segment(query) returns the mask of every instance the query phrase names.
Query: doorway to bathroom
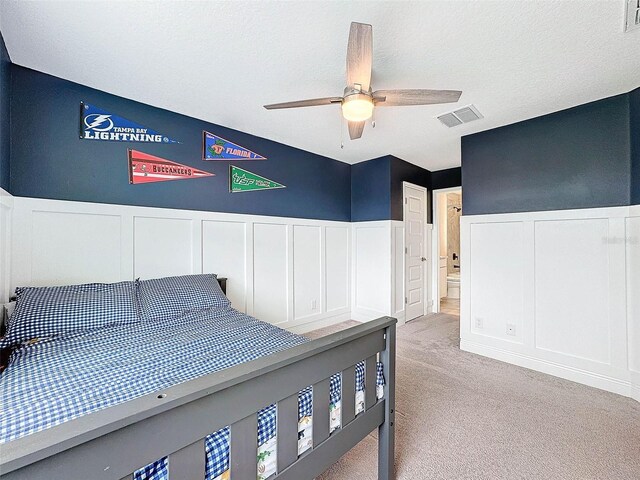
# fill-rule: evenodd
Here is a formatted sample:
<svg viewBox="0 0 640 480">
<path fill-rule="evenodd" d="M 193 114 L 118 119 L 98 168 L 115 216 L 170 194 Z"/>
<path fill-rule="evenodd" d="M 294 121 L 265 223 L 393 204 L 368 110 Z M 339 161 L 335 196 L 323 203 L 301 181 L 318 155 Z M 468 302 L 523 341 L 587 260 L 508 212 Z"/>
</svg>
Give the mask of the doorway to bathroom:
<svg viewBox="0 0 640 480">
<path fill-rule="evenodd" d="M 460 187 L 443 189 L 433 191 L 434 210 L 433 215 L 434 230 L 432 258 L 437 259 L 437 266 L 433 270 L 433 285 L 434 312 L 438 312 L 459 315 L 460 307 L 460 219 L 462 212 L 462 191 Z"/>
</svg>

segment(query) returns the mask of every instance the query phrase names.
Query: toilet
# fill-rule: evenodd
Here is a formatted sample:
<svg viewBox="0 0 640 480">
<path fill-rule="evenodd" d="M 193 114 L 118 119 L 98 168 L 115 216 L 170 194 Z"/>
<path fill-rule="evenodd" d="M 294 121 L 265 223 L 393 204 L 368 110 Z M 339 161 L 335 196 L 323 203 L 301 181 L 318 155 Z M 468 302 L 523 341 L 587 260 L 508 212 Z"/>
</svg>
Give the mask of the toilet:
<svg viewBox="0 0 640 480">
<path fill-rule="evenodd" d="M 460 298 L 460 272 L 456 272 L 447 275 L 447 298 Z"/>
</svg>

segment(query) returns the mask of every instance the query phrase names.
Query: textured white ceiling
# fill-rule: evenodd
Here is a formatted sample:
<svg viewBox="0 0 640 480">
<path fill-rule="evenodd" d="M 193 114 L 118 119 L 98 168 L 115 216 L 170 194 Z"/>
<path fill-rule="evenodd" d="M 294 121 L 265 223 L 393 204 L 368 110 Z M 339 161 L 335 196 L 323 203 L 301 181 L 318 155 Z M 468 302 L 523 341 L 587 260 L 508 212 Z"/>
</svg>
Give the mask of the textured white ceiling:
<svg viewBox="0 0 640 480">
<path fill-rule="evenodd" d="M 623 34 L 624 0 L 576 1 L 492 1 L 350 2 L 84 1 L 28 1 L 6 0 L 0 1 L 0 26 L 14 63 L 139 101 L 261 136 L 351 163 L 389 154 L 433 170 L 460 165 L 460 136 L 525 119 L 628 91 L 640 85 L 640 31 Z M 345 83 L 345 56 L 350 21 L 371 23 L 374 34 L 373 89 L 406 88 L 460 89 L 464 93 L 458 106 L 474 103 L 486 118 L 449 130 L 433 118 L 454 105 L 377 108 L 375 130 L 368 125 L 362 139 L 351 142 L 345 132 L 344 149 L 340 149 L 341 127 L 339 105 L 277 111 L 264 111 L 262 104 L 341 94 Z"/>
</svg>

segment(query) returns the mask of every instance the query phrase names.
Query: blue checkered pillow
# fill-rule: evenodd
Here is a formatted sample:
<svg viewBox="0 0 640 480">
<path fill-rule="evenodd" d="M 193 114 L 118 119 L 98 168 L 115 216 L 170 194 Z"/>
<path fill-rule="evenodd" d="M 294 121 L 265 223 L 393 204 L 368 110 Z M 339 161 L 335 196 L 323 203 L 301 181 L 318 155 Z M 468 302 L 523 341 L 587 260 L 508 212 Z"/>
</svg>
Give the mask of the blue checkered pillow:
<svg viewBox="0 0 640 480">
<path fill-rule="evenodd" d="M 13 346 L 37 338 L 46 338 L 54 336 L 113 325 L 131 324 L 139 321 L 136 305 L 135 282 L 121 282 L 112 284 L 90 284 L 50 287 L 20 287 L 16 289 L 16 307 L 10 319 L 3 346 Z"/>
<path fill-rule="evenodd" d="M 205 274 L 201 275 L 190 275 L 138 281 L 138 296 L 142 319 L 153 320 L 169 318 L 192 311 L 226 307 L 231 304 L 220 288 L 215 274 Z"/>
</svg>

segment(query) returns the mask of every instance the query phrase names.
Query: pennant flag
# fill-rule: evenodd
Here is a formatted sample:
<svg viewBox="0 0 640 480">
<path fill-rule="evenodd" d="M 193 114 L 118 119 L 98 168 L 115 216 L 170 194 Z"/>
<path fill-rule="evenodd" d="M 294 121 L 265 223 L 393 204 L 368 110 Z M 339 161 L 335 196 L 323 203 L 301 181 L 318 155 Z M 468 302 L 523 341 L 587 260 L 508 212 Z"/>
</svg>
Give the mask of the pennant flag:
<svg viewBox="0 0 640 480">
<path fill-rule="evenodd" d="M 230 193 L 259 190 L 287 188 L 283 185 L 266 178 L 232 165 L 230 165 L 230 172 L 229 176 L 230 188 Z"/>
<path fill-rule="evenodd" d="M 162 143 L 166 144 L 181 143 L 155 131 L 116 115 L 111 114 L 97 107 L 81 102 L 81 122 L 80 137 L 84 139 L 95 140 L 129 142 Z"/>
<path fill-rule="evenodd" d="M 129 184 L 136 184 L 156 182 L 213 176 L 214 174 L 200 170 L 184 165 L 157 157 L 135 150 L 128 150 L 129 168 Z"/>
<path fill-rule="evenodd" d="M 203 160 L 266 160 L 266 158 L 234 143 L 228 141 L 209 132 L 203 131 Z"/>
</svg>

